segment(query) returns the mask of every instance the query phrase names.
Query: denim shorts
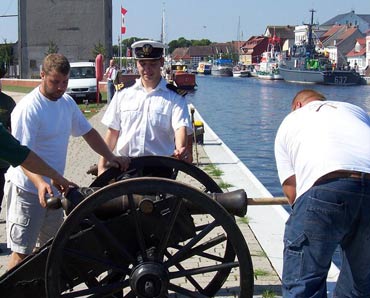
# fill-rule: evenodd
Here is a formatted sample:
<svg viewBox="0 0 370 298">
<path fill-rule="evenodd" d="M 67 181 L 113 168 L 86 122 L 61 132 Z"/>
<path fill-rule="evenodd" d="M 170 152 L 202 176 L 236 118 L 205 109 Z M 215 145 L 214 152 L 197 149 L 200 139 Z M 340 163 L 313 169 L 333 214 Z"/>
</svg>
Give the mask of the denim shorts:
<svg viewBox="0 0 370 298">
<path fill-rule="evenodd" d="M 38 195 L 24 191 L 9 181 L 7 181 L 4 189 L 7 206 L 6 231 L 7 229 L 7 245 L 11 250 L 11 251 L 27 255 L 32 253 L 34 249 L 42 246 L 51 238 L 55 235 L 63 221 L 63 213 L 62 209 L 54 210 L 44 208 L 40 205 Z"/>
<path fill-rule="evenodd" d="M 292 207 L 292 212 L 286 224 L 284 239 L 283 270 L 282 282 L 283 286 L 283 297 L 327 297 L 326 290 L 326 280 L 333 254 L 339 245 L 342 251 L 342 264 L 333 297 L 370 297 L 370 180 L 347 178 L 338 178 L 313 187 L 300 197 Z"/>
</svg>

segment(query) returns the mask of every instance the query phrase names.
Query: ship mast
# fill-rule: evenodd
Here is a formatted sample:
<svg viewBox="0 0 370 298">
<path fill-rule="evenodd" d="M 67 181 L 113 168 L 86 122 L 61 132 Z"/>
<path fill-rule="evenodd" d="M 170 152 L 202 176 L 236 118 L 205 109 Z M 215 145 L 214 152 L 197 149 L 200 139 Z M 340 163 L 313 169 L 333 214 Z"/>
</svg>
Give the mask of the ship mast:
<svg viewBox="0 0 370 298">
<path fill-rule="evenodd" d="M 315 10 L 312 9 L 310 10 L 311 14 L 311 20 L 309 24 L 303 24 L 306 25 L 308 28 L 308 39 L 306 49 L 309 54 L 310 52 L 310 56 L 314 54 L 315 50 L 315 45 L 313 39 L 313 31 L 312 29 L 314 25 L 318 25 L 313 23 L 313 19 Z"/>
</svg>

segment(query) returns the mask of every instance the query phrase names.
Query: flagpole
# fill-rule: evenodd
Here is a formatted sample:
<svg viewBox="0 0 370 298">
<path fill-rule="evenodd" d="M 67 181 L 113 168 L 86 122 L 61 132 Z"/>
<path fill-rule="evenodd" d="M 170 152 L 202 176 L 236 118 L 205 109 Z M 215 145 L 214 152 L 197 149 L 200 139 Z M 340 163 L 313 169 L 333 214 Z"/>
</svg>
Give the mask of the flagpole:
<svg viewBox="0 0 370 298">
<path fill-rule="evenodd" d="M 118 48 L 119 64 L 121 70 L 121 58 L 122 54 L 121 43 L 122 38 L 119 34 L 118 37 Z"/>
<path fill-rule="evenodd" d="M 120 58 L 119 62 L 120 68 L 121 71 L 122 67 L 122 4 L 121 2 L 120 17 L 120 28 L 119 26 L 120 30 L 120 41 L 119 46 Z"/>
</svg>

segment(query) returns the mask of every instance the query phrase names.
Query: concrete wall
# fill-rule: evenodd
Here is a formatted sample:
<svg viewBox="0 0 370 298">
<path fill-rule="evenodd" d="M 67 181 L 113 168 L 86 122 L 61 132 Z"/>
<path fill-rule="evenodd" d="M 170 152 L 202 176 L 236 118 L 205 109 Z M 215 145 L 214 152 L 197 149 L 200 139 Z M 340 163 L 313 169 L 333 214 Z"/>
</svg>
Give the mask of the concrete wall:
<svg viewBox="0 0 370 298">
<path fill-rule="evenodd" d="M 48 52 L 50 43 L 58 46 L 58 52 L 66 56 L 70 62 L 81 61 L 96 61 L 92 53 L 96 45 L 102 44 L 106 51 L 106 56 L 110 57 L 112 53 L 112 0 L 28 0 L 26 1 L 19 1 L 19 34 L 20 74 L 21 78 L 27 79 L 34 78 L 39 78 L 39 74 L 40 66 L 45 55 Z"/>
</svg>

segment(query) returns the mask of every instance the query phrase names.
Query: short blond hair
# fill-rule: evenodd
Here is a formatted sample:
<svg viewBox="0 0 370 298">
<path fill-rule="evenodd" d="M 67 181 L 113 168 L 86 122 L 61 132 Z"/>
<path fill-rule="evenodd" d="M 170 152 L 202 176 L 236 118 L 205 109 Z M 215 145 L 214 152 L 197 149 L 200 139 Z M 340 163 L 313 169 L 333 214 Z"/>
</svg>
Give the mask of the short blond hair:
<svg viewBox="0 0 370 298">
<path fill-rule="evenodd" d="M 49 74 L 50 72 L 55 71 L 64 75 L 68 75 L 68 74 L 70 70 L 70 64 L 68 60 L 64 55 L 56 53 L 52 53 L 54 54 L 50 54 L 45 57 L 42 66 L 42 70 L 45 74 Z"/>
</svg>

